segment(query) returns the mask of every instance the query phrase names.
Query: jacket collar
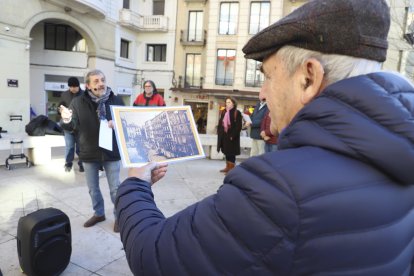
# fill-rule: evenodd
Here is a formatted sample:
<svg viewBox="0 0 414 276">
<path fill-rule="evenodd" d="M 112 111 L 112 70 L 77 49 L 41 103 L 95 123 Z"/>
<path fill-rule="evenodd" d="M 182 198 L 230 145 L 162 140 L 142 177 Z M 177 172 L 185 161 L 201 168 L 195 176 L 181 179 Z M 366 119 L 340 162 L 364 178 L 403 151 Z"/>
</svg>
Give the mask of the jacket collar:
<svg viewBox="0 0 414 276">
<path fill-rule="evenodd" d="M 295 117 L 290 124 L 279 136 L 279 149 L 294 148 L 304 146 L 313 146 L 322 148 L 363 161 L 372 165 L 399 182 L 405 184 L 414 184 L 414 173 L 412 173 L 412 164 L 414 164 L 414 90 L 411 84 L 395 74 L 389 73 L 373 73 L 342 80 L 329 86 L 314 100 L 302 109 Z"/>
</svg>

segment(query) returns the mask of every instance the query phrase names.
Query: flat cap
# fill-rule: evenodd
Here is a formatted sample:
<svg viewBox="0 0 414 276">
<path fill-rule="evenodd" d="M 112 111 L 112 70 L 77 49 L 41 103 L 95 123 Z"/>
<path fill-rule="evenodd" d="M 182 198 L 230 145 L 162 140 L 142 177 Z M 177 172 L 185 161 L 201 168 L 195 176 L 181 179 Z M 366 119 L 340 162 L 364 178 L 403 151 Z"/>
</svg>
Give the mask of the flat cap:
<svg viewBox="0 0 414 276">
<path fill-rule="evenodd" d="M 261 61 L 284 46 L 289 45 L 329 54 L 338 54 L 374 60 L 381 62 L 385 61 L 388 46 L 387 37 L 390 25 L 390 12 L 385 0 L 311 0 L 285 17 L 261 31 L 251 38 L 243 48 L 246 58 Z"/>
</svg>

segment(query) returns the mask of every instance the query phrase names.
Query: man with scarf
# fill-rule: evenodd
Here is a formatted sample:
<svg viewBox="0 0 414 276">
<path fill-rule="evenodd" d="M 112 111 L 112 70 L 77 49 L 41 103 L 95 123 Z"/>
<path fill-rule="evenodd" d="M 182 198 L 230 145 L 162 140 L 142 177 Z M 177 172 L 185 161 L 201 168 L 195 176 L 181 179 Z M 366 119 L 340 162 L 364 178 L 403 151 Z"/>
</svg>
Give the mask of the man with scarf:
<svg viewBox="0 0 414 276">
<path fill-rule="evenodd" d="M 99 147 L 99 140 L 100 128 L 107 126 L 113 129 L 113 124 L 110 109 L 110 105 L 124 105 L 122 99 L 114 94 L 111 89 L 106 84 L 106 78 L 102 71 L 98 70 L 92 70 L 86 74 L 86 90 L 83 95 L 74 99 L 68 108 L 61 106 L 62 128 L 71 131 L 76 131 L 78 134 L 80 149 L 79 157 L 84 165 L 86 180 L 91 198 L 94 211 L 94 215 L 84 223 L 84 227 L 90 227 L 105 220 L 104 200 L 99 187 L 99 170 L 102 165 L 105 170 L 110 192 L 111 199 L 113 204 L 119 184 L 120 164 L 120 156 L 114 131 L 112 129 L 112 150 Z M 115 212 L 114 232 L 119 232 Z"/>
<path fill-rule="evenodd" d="M 237 104 L 236 100 L 232 97 L 227 97 L 225 101 L 226 106 L 225 110 L 221 112 L 218 125 L 218 136 L 217 149 L 218 153 L 221 150 L 225 156 L 226 160 L 226 167 L 219 171 L 226 174 L 235 167 L 236 160 L 236 156 L 240 154 L 240 134 L 242 126 L 242 117 L 241 112 L 237 110 Z"/>
</svg>

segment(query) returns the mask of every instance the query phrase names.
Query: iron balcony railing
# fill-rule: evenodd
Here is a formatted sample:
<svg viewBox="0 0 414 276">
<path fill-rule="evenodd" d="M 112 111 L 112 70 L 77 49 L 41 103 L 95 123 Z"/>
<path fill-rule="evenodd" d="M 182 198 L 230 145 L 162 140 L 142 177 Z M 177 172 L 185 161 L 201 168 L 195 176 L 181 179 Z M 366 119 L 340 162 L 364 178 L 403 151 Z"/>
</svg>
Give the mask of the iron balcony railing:
<svg viewBox="0 0 414 276">
<path fill-rule="evenodd" d="M 181 30 L 180 33 L 180 43 L 185 46 L 205 46 L 206 44 L 206 34 L 207 34 L 206 30 L 194 31 L 185 30 Z"/>
</svg>

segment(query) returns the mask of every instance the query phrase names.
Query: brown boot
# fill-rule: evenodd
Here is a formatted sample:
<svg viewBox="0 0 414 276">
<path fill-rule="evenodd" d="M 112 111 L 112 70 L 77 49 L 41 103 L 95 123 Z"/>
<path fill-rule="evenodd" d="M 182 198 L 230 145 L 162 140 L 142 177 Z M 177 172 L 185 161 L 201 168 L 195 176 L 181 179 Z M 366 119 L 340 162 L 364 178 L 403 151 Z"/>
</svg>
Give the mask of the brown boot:
<svg viewBox="0 0 414 276">
<path fill-rule="evenodd" d="M 235 163 L 229 162 L 228 161 L 229 165 L 228 163 L 228 170 L 224 173 L 226 174 L 235 167 Z"/>
<path fill-rule="evenodd" d="M 84 227 L 90 227 L 95 225 L 96 224 L 105 220 L 105 215 L 101 216 L 99 216 L 93 215 L 91 218 L 84 223 Z"/>
<path fill-rule="evenodd" d="M 219 171 L 224 173 L 228 172 L 229 168 L 229 163 L 231 162 L 226 161 L 226 167 L 223 169 Z"/>
</svg>

